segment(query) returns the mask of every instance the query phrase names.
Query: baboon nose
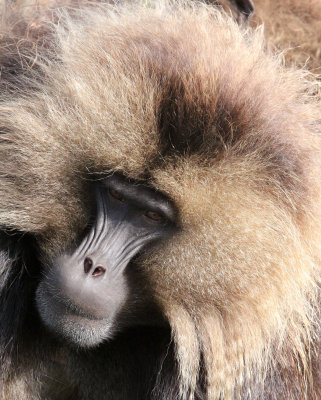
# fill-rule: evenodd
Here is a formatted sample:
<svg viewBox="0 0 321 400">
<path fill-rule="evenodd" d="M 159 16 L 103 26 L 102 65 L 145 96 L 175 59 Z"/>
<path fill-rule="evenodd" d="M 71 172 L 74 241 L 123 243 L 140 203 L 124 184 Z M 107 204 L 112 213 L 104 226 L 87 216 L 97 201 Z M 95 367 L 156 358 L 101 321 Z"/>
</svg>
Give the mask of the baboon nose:
<svg viewBox="0 0 321 400">
<path fill-rule="evenodd" d="M 84 261 L 84 271 L 87 275 L 89 273 L 93 265 L 93 262 L 91 258 L 87 257 L 86 257 Z"/>
<path fill-rule="evenodd" d="M 92 274 L 93 277 L 99 277 L 104 275 L 106 271 L 104 267 L 100 266 L 97 266 L 94 270 Z"/>
<path fill-rule="evenodd" d="M 92 259 L 88 257 L 86 257 L 84 261 L 84 270 L 85 274 L 88 274 L 92 269 L 94 264 Z M 96 266 L 98 267 L 95 267 L 91 275 L 94 277 L 99 277 L 104 275 L 106 271 L 106 269 L 105 268 L 101 266 Z"/>
</svg>

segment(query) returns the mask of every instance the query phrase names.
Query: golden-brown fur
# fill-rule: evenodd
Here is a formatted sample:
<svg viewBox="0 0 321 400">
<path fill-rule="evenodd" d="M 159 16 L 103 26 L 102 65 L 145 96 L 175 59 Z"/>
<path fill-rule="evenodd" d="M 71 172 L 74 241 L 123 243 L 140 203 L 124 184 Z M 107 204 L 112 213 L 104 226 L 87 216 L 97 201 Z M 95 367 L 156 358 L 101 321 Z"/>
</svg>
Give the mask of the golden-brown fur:
<svg viewBox="0 0 321 400">
<path fill-rule="evenodd" d="M 307 68 L 318 74 L 321 72 L 321 4 L 319 0 L 286 0 L 282 1 L 270 0 L 255 0 L 254 5 L 254 13 L 250 17 L 249 25 L 253 27 L 264 26 L 264 32 L 267 46 L 273 50 L 277 49 L 284 52 L 284 58 L 287 65 L 294 65 Z M 23 13 L 23 22 L 31 21 L 31 32 L 48 14 L 48 9 L 62 5 L 72 4 L 77 6 L 81 5 L 85 2 L 74 0 L 1 0 L 0 7 L 5 10 L 16 23 L 15 12 L 18 10 L 20 17 Z M 231 12 L 234 17 L 242 23 L 246 23 L 246 19 L 237 7 L 235 2 L 231 0 L 211 0 L 210 4 L 221 5 L 227 13 Z M 35 13 L 34 15 L 35 3 L 37 7 L 38 16 L 35 20 Z"/>
<path fill-rule="evenodd" d="M 321 74 L 321 2 L 318 0 L 286 0 L 282 1 L 272 0 L 254 0 L 254 11 L 248 20 L 243 22 L 248 23 L 253 27 L 263 26 L 267 46 L 271 49 L 283 51 L 284 60 L 287 65 L 294 65 L 307 68 L 317 74 Z M 238 19 L 238 14 L 234 2 L 227 0 L 211 1 L 212 4 L 218 3 L 222 5 L 227 12 L 232 12 Z"/>
<path fill-rule="evenodd" d="M 254 25 L 264 24 L 267 42 L 272 45 L 281 50 L 285 50 L 285 59 L 288 64 L 304 66 L 316 73 L 321 74 L 321 2 L 318 0 L 285 0 L 281 1 L 271 0 L 255 0 L 255 14 L 253 19 Z"/>
<path fill-rule="evenodd" d="M 0 107 L 0 226 L 36 235 L 44 259 L 50 257 L 66 243 L 71 243 L 86 223 L 88 193 L 86 181 L 91 177 L 119 170 L 128 177 L 144 179 L 169 196 L 178 208 L 182 232 L 171 241 L 140 257 L 141 269 L 172 329 L 179 369 L 179 399 L 193 399 L 202 364 L 206 373 L 205 397 L 211 400 L 246 399 L 310 400 L 319 398 L 318 368 L 312 369 L 317 356 L 319 341 L 318 289 L 320 273 L 321 214 L 320 183 L 320 115 L 317 100 L 311 96 L 318 86 L 306 72 L 282 67 L 280 57 L 265 53 L 262 30 L 246 31 L 239 28 L 233 21 L 209 6 L 185 4 L 167 5 L 160 3 L 155 7 L 134 6 L 97 6 L 69 17 L 67 12 L 60 11 L 57 25 L 49 28 L 51 40 L 47 42 L 41 37 L 41 46 L 28 46 L 27 58 L 10 50 L 14 66 L 18 59 L 25 60 L 18 78 L 6 70 Z M 31 366 L 27 364 L 5 388 L 4 400 L 34 398 L 16 383 Z"/>
</svg>

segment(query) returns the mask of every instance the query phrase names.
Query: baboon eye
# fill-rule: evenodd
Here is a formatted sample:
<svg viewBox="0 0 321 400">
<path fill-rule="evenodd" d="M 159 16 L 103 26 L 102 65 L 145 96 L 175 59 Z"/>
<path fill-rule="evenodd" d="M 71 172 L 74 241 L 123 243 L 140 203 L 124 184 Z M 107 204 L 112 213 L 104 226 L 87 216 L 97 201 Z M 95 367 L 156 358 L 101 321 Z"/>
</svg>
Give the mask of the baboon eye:
<svg viewBox="0 0 321 400">
<path fill-rule="evenodd" d="M 156 222 L 162 222 L 164 221 L 164 217 L 160 214 L 156 212 L 152 211 L 146 211 L 144 215 L 148 218 Z"/>
<path fill-rule="evenodd" d="M 124 201 L 124 197 L 117 191 L 114 189 L 110 188 L 109 191 L 110 195 L 119 201 Z"/>
</svg>

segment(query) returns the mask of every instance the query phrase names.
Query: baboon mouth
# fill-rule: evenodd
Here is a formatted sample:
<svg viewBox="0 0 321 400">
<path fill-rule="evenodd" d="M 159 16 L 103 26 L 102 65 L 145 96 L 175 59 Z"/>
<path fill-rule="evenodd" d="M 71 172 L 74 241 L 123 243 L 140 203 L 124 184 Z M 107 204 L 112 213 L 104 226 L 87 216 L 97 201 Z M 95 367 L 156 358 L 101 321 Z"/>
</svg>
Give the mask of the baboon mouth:
<svg viewBox="0 0 321 400">
<path fill-rule="evenodd" d="M 85 310 L 78 305 L 74 303 L 71 299 L 64 296 L 60 293 L 58 294 L 53 292 L 52 288 L 50 286 L 43 282 L 41 286 L 38 287 L 37 294 L 36 298 L 41 298 L 44 303 L 46 304 L 46 308 L 51 308 L 53 313 L 58 312 L 62 315 L 77 317 L 88 320 L 93 321 L 101 321 L 105 319 L 90 312 Z M 40 314 L 42 314 L 40 307 Z"/>
<path fill-rule="evenodd" d="M 67 314 L 76 316 L 90 320 L 95 320 L 99 321 L 100 320 L 104 320 L 104 318 L 100 317 L 86 311 L 74 303 L 69 299 L 63 297 L 59 297 L 59 298 L 55 300 L 62 305 L 65 309 Z"/>
</svg>

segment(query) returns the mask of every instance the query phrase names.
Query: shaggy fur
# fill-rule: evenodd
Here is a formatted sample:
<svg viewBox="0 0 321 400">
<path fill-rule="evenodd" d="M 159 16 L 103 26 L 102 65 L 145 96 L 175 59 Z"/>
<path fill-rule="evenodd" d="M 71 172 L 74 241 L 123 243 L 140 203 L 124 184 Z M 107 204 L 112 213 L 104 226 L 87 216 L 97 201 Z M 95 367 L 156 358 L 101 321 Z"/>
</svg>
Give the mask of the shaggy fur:
<svg viewBox="0 0 321 400">
<path fill-rule="evenodd" d="M 319 291 L 321 242 L 320 155 L 321 146 L 319 105 L 312 96 L 318 86 L 307 73 L 282 67 L 280 58 L 265 53 L 262 31 L 241 30 L 234 21 L 212 7 L 199 4 L 157 4 L 151 8 L 138 5 L 96 6 L 69 13 L 63 9 L 53 16 L 54 24 L 42 23 L 31 36 L 17 37 L 14 24 L 3 33 L 1 49 L 10 66 L 2 61 L 0 116 L 0 224 L 4 232 L 1 241 L 0 283 L 2 396 L 3 400 L 50 399 L 131 399 L 134 393 L 125 391 L 140 364 L 144 366 L 149 388 L 137 388 L 137 399 L 238 399 L 295 400 L 320 398 L 319 361 Z M 88 182 L 94 176 L 104 176 L 118 170 L 128 177 L 144 179 L 173 200 L 179 211 L 181 233 L 149 254 L 142 254 L 137 261 L 142 280 L 146 282 L 169 324 L 173 344 L 166 330 L 152 333 L 147 326 L 137 335 L 142 345 L 136 349 L 135 333 L 125 332 L 118 339 L 86 354 L 79 354 L 65 344 L 58 345 L 33 314 L 33 296 L 39 273 L 49 259 L 77 237 L 87 222 L 90 197 Z M 61 393 L 52 379 L 60 381 Z"/>
<path fill-rule="evenodd" d="M 241 18 L 233 1 L 227 0 L 211 0 L 210 4 L 220 4 L 227 12 L 231 12 L 236 18 L 242 22 L 248 22 L 253 27 L 264 26 L 264 31 L 266 42 L 268 47 L 273 50 L 277 49 L 283 51 L 284 61 L 286 65 L 293 65 L 307 68 L 317 74 L 321 73 L 321 2 L 318 0 L 285 0 L 281 1 L 273 0 L 254 0 L 254 12 L 247 21 Z"/>
<path fill-rule="evenodd" d="M 253 1 L 241 0 L 208 0 L 211 4 L 222 7 L 227 13 L 232 15 L 238 21 L 243 24 L 248 22 L 247 17 L 249 17 L 250 25 L 255 28 L 264 25 L 264 33 L 267 46 L 273 50 L 277 49 L 283 51 L 284 60 L 287 65 L 294 65 L 307 68 L 317 74 L 321 73 L 321 4 L 319 0 L 285 0 L 281 1 L 271 0 L 257 0 Z M 33 32 L 37 29 L 44 19 L 49 16 L 47 11 L 52 7 L 70 4 L 77 7 L 83 6 L 84 2 L 77 0 L 0 0 L 0 12 L 10 15 L 3 20 L 7 25 L 9 21 L 14 21 L 15 30 L 22 24 L 25 28 L 27 21 L 31 22 L 28 29 Z M 37 3 L 37 17 L 33 12 Z M 252 14 L 250 6 L 253 2 L 254 11 Z M 94 4 L 100 1 L 96 0 Z"/>
<path fill-rule="evenodd" d="M 267 42 L 281 50 L 285 50 L 285 59 L 287 64 L 304 66 L 316 73 L 321 74 L 321 2 L 318 0 L 285 0 L 281 1 L 271 0 L 255 0 L 255 15 L 253 21 L 256 26 L 263 23 L 265 27 L 265 33 Z"/>
</svg>

